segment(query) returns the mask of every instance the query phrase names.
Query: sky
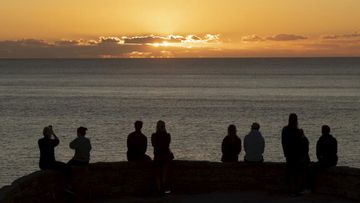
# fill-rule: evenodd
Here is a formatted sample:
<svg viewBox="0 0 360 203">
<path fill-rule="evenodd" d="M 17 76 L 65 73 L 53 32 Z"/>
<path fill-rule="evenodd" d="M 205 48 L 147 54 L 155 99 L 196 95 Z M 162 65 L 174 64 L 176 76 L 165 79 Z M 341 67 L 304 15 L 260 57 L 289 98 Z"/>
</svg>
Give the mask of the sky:
<svg viewBox="0 0 360 203">
<path fill-rule="evenodd" d="M 360 56 L 360 0 L 355 0 L 239 0 L 100 0 L 79 0 L 75 1 L 65 0 L 60 1 L 50 0 L 1 0 L 0 13 L 0 58 L 134 58 L 201 57 L 315 57 L 338 56 Z"/>
</svg>

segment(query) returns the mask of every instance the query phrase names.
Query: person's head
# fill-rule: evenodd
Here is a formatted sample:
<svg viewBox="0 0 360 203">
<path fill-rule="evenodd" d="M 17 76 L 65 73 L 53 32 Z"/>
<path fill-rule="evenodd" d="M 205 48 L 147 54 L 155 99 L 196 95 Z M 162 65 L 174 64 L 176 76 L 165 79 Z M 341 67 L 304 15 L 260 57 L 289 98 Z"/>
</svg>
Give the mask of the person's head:
<svg viewBox="0 0 360 203">
<path fill-rule="evenodd" d="M 259 130 L 260 128 L 260 127 L 259 123 L 255 122 L 254 122 L 251 127 L 252 130 Z"/>
<path fill-rule="evenodd" d="M 322 128 L 322 134 L 325 135 L 331 134 L 330 133 L 330 127 L 327 125 L 323 125 Z"/>
<path fill-rule="evenodd" d="M 86 134 L 87 128 L 83 127 L 79 127 L 78 129 L 77 127 L 77 135 L 80 136 L 85 136 Z"/>
<path fill-rule="evenodd" d="M 44 127 L 43 132 L 43 136 L 46 138 L 50 138 L 52 134 L 51 129 L 51 127 L 50 129 L 47 125 L 47 127 Z"/>
<path fill-rule="evenodd" d="M 136 121 L 134 124 L 135 130 L 137 131 L 141 131 L 143 124 L 143 122 L 141 121 Z"/>
<path fill-rule="evenodd" d="M 233 136 L 231 135 L 236 135 L 236 126 L 232 124 L 228 126 L 228 135 Z"/>
<path fill-rule="evenodd" d="M 296 128 L 298 127 L 298 118 L 296 114 L 295 113 L 291 113 L 289 116 L 288 125 L 289 127 Z"/>
<path fill-rule="evenodd" d="M 156 132 L 166 132 L 165 122 L 161 120 L 160 119 L 157 123 L 156 128 Z"/>
</svg>

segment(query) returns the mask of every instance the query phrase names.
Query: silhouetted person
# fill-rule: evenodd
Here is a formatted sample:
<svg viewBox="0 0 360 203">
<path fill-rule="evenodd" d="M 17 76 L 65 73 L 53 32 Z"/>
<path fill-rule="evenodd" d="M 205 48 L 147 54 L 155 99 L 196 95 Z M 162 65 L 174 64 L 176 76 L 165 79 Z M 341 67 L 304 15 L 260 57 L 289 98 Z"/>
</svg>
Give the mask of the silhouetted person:
<svg viewBox="0 0 360 203">
<path fill-rule="evenodd" d="M 310 161 L 308 153 L 309 149 L 309 142 L 304 134 L 303 130 L 298 128 L 298 120 L 296 114 L 289 114 L 289 120 L 288 125 L 283 128 L 282 133 L 282 144 L 284 155 L 286 159 L 286 162 L 288 174 L 288 180 L 290 185 L 290 189 L 291 195 L 300 195 L 302 191 L 305 187 L 305 177 Z"/>
<path fill-rule="evenodd" d="M 59 170 L 65 172 L 66 170 L 66 164 L 62 162 L 56 161 L 55 156 L 54 150 L 56 146 L 58 146 L 59 142 L 60 142 L 58 138 L 55 134 L 52 128 L 52 126 L 48 126 L 43 129 L 43 135 L 44 137 L 38 140 L 38 144 L 40 151 L 40 160 L 39 165 L 40 169 L 45 170 Z"/>
<path fill-rule="evenodd" d="M 222 142 L 222 156 L 221 161 L 224 162 L 237 162 L 238 160 L 239 153 L 241 152 L 241 139 L 237 136 L 236 131 L 236 126 L 234 125 L 229 125 L 228 128 L 228 135 L 226 136 L 225 137 Z"/>
<path fill-rule="evenodd" d="M 134 125 L 135 129 L 135 131 L 129 134 L 127 140 L 127 146 L 128 150 L 127 153 L 127 157 L 128 161 L 150 161 L 151 159 L 147 154 L 146 156 L 147 144 L 147 138 L 141 131 L 143 125 L 143 121 L 136 121 Z"/>
<path fill-rule="evenodd" d="M 77 130 L 77 138 L 74 139 L 69 145 L 70 148 L 75 150 L 75 153 L 73 157 L 68 163 L 70 165 L 82 166 L 88 164 L 90 159 L 90 154 L 91 148 L 92 150 L 91 144 L 89 139 L 85 137 L 87 129 L 88 128 L 83 127 L 79 127 Z"/>
<path fill-rule="evenodd" d="M 58 138 L 55 134 L 53 130 L 51 125 L 49 126 L 44 128 L 43 131 L 43 135 L 44 137 L 38 140 L 38 144 L 40 151 L 40 160 L 39 165 L 40 169 L 45 170 L 56 170 L 62 172 L 64 176 L 65 180 L 65 191 L 68 192 L 73 193 L 71 187 L 72 186 L 68 183 L 70 182 L 71 174 L 69 167 L 65 163 L 61 162 L 55 160 L 55 156 L 54 149 L 59 143 L 60 142 Z"/>
<path fill-rule="evenodd" d="M 263 137 L 260 131 L 259 132 L 260 126 L 258 123 L 253 123 L 251 127 L 251 129 L 250 133 L 245 136 L 244 141 L 244 149 L 246 154 L 244 158 L 245 163 L 246 162 L 263 162 L 263 155 L 265 146 L 265 142 Z"/>
<path fill-rule="evenodd" d="M 336 166 L 337 164 L 338 159 L 337 152 L 337 141 L 330 133 L 330 127 L 327 125 L 323 125 L 322 128 L 322 135 L 317 142 L 316 149 L 316 153 L 318 161 L 319 164 L 323 167 L 327 167 Z"/>
<path fill-rule="evenodd" d="M 312 165 L 310 169 L 309 180 L 309 189 L 314 192 L 315 186 L 315 180 L 317 175 L 322 169 L 335 166 L 337 165 L 338 158 L 337 153 L 337 141 L 330 133 L 330 127 L 327 125 L 323 125 L 322 128 L 322 134 L 317 142 L 316 149 L 316 153 L 318 161 Z"/>
<path fill-rule="evenodd" d="M 156 131 L 151 137 L 151 142 L 154 149 L 154 163 L 156 167 L 156 182 L 157 190 L 160 194 L 168 190 L 167 181 L 167 176 L 169 164 L 174 158 L 174 156 L 169 147 L 171 140 L 171 135 L 166 131 L 165 122 L 160 120 L 159 120 L 156 127 Z"/>
</svg>

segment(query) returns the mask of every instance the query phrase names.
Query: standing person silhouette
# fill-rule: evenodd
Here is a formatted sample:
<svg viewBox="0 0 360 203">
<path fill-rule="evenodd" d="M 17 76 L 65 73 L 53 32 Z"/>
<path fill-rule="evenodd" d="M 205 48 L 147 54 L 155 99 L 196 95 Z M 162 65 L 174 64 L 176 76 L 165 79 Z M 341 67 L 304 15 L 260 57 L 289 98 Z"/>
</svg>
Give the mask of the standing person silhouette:
<svg viewBox="0 0 360 203">
<path fill-rule="evenodd" d="M 127 157 L 128 161 L 135 161 L 133 162 L 140 161 L 150 161 L 151 159 L 147 154 L 146 156 L 147 146 L 147 138 L 141 131 L 143 125 L 143 121 L 137 121 L 134 123 L 135 131 L 129 134 L 127 138 L 127 146 L 128 150 L 127 153 Z"/>
<path fill-rule="evenodd" d="M 55 156 L 55 147 L 58 146 L 59 142 L 60 142 L 58 138 L 55 134 L 51 125 L 43 128 L 43 135 L 44 137 L 38 140 L 38 144 L 40 152 L 40 157 L 39 166 L 41 170 L 59 170 L 65 172 L 66 172 L 66 164 L 62 162 L 56 161 Z"/>
<path fill-rule="evenodd" d="M 83 127 L 79 127 L 77 130 L 77 138 L 75 138 L 71 143 L 70 141 L 69 147 L 74 150 L 75 150 L 75 153 L 73 157 L 68 163 L 69 165 L 82 166 L 87 165 L 89 164 L 90 156 L 90 152 L 92 148 L 91 144 L 89 139 L 85 137 L 87 129 L 88 128 Z"/>
<path fill-rule="evenodd" d="M 234 125 L 229 125 L 228 128 L 228 135 L 226 136 L 225 137 L 222 142 L 222 156 L 221 161 L 224 162 L 236 162 L 238 161 L 238 157 L 241 151 L 241 139 L 237 136 L 236 132 L 236 126 Z"/>
<path fill-rule="evenodd" d="M 160 119 L 157 123 L 156 128 L 156 132 L 152 134 L 151 138 L 151 142 L 154 149 L 154 162 L 156 169 L 156 174 L 155 172 L 156 180 L 156 187 L 158 193 L 161 194 L 165 193 L 169 193 L 170 191 L 167 184 L 168 184 L 167 179 L 168 179 L 167 175 L 170 162 L 174 159 L 174 156 L 169 147 L 171 140 L 171 135 L 166 131 L 165 122 L 161 120 Z"/>
<path fill-rule="evenodd" d="M 287 173 L 290 192 L 290 196 L 296 196 L 301 195 L 301 192 L 305 189 L 306 175 L 310 161 L 309 154 L 308 155 L 309 149 L 309 142 L 304 134 L 303 130 L 298 128 L 298 119 L 296 114 L 293 113 L 289 115 L 288 125 L 282 129 L 282 144 L 284 155 L 286 159 Z"/>
</svg>

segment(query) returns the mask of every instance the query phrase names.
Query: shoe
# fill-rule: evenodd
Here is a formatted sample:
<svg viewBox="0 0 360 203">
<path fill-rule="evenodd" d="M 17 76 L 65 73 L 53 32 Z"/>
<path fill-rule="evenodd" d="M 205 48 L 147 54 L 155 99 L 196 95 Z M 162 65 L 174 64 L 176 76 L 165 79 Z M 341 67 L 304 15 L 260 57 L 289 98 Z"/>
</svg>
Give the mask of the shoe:
<svg viewBox="0 0 360 203">
<path fill-rule="evenodd" d="M 73 188 L 67 187 L 65 188 L 65 192 L 72 195 L 76 195 L 74 191 L 71 189 Z"/>
<path fill-rule="evenodd" d="M 291 193 L 289 196 L 293 198 L 302 196 L 304 195 L 298 192 L 296 193 Z"/>
<path fill-rule="evenodd" d="M 307 189 L 306 189 L 302 191 L 301 190 L 300 194 L 305 195 L 311 194 L 311 191 Z"/>
</svg>

